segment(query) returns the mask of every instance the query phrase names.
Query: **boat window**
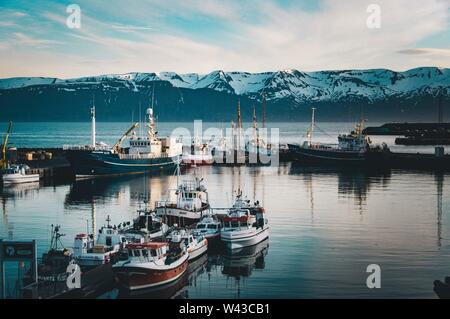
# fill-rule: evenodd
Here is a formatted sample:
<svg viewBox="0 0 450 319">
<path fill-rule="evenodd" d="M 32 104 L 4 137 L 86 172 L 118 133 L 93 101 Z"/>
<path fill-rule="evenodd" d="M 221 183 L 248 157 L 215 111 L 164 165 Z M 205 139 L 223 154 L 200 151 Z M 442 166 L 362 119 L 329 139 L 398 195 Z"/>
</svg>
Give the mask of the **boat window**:
<svg viewBox="0 0 450 319">
<path fill-rule="evenodd" d="M 140 250 L 134 250 L 134 256 L 136 257 L 140 257 Z"/>
<path fill-rule="evenodd" d="M 240 222 L 240 226 L 242 227 L 246 227 L 247 226 L 247 222 Z"/>
<path fill-rule="evenodd" d="M 154 249 L 152 249 L 151 252 L 151 256 L 156 257 L 157 255 L 157 251 Z"/>
<path fill-rule="evenodd" d="M 189 193 L 189 194 L 188 198 L 192 198 L 192 193 Z"/>
<path fill-rule="evenodd" d="M 133 253 L 131 249 L 128 249 L 128 254 L 129 256 L 133 256 Z"/>
<path fill-rule="evenodd" d="M 204 224 L 198 224 L 197 227 L 197 229 L 204 229 L 206 225 Z M 211 225 L 208 225 L 208 227 L 209 229 Z"/>
<path fill-rule="evenodd" d="M 231 223 L 231 227 L 233 227 L 234 228 L 239 226 L 239 222 L 235 221 L 232 221 Z"/>
<path fill-rule="evenodd" d="M 217 225 L 211 224 L 210 226 L 209 224 L 207 228 L 210 229 L 217 229 Z"/>
<path fill-rule="evenodd" d="M 111 246 L 112 244 L 112 237 L 111 236 L 107 236 L 106 239 L 106 244 L 107 246 Z"/>
<path fill-rule="evenodd" d="M 145 249 L 143 249 L 142 252 L 142 256 L 147 257 L 148 257 L 148 251 Z"/>
</svg>

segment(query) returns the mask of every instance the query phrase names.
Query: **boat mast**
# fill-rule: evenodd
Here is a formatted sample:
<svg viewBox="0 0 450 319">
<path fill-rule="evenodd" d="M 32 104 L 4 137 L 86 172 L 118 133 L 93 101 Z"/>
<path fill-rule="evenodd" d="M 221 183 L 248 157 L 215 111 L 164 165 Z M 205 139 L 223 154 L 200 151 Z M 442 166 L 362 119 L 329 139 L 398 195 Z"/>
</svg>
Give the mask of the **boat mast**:
<svg viewBox="0 0 450 319">
<path fill-rule="evenodd" d="M 2 157 L 0 163 L 0 168 L 2 169 L 6 169 L 8 166 L 8 162 L 6 153 L 7 150 L 8 140 L 12 130 L 12 121 L 10 121 L 9 124 L 7 132 L 3 141 L 2 152 Z"/>
<path fill-rule="evenodd" d="M 93 95 L 92 105 L 91 110 L 91 124 L 92 122 L 91 130 L 92 128 L 91 135 L 92 146 L 95 150 L 96 144 L 96 129 L 95 110 L 95 95 Z"/>
<path fill-rule="evenodd" d="M 310 131 L 308 135 L 309 135 L 309 145 L 311 146 L 315 123 L 315 109 L 317 109 L 313 107 L 312 110 L 312 117 Z"/>
<path fill-rule="evenodd" d="M 265 109 L 265 92 L 263 92 L 262 95 L 262 128 L 265 128 L 265 122 L 266 118 Z"/>
<path fill-rule="evenodd" d="M 257 125 L 256 109 L 254 106 L 253 113 L 253 128 L 254 140 L 256 144 L 258 142 Z"/>
<path fill-rule="evenodd" d="M 151 140 L 155 140 L 156 138 L 156 127 L 154 119 L 154 112 L 153 114 L 154 106 L 154 87 L 153 85 L 152 99 L 151 103 L 151 107 L 147 109 L 148 121 L 147 127 L 149 128 L 148 133 L 150 141 Z"/>
<path fill-rule="evenodd" d="M 240 99 L 238 100 L 237 115 L 237 149 L 239 149 L 240 151 L 241 143 L 240 138 L 242 126 L 241 116 Z"/>
</svg>

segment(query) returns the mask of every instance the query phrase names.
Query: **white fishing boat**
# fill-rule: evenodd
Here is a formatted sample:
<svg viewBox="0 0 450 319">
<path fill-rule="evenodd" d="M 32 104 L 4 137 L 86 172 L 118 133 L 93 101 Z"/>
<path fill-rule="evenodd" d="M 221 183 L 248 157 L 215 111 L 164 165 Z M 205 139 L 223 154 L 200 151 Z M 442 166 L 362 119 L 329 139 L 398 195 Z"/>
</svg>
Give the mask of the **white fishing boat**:
<svg viewBox="0 0 450 319">
<path fill-rule="evenodd" d="M 2 180 L 4 185 L 16 184 L 25 183 L 39 182 L 40 176 L 39 174 L 29 174 L 28 171 L 31 168 L 26 165 L 22 164 L 18 165 L 10 165 L 7 169 L 2 170 L 1 174 Z"/>
<path fill-rule="evenodd" d="M 219 239 L 220 237 L 220 233 L 222 228 L 222 224 L 215 216 L 211 215 L 206 215 L 197 223 L 196 227 L 193 231 L 194 235 L 202 235 L 207 239 L 210 241 L 215 239 Z"/>
<path fill-rule="evenodd" d="M 194 260 L 202 255 L 207 252 L 208 246 L 208 240 L 202 235 L 195 235 L 191 232 L 190 232 L 185 229 L 175 229 L 165 238 L 173 243 L 181 244 L 185 246 L 189 254 L 189 260 Z"/>
<path fill-rule="evenodd" d="M 175 194 L 176 198 L 175 202 L 170 199 L 156 202 L 155 207 L 156 215 L 163 218 L 164 222 L 170 225 L 188 226 L 199 221 L 201 217 L 208 213 L 210 208 L 207 190 L 203 183 L 203 178 L 199 178 L 196 176 L 189 176 L 180 183 L 179 182 Z M 178 181 L 180 178 L 180 171 L 179 166 L 177 167 Z"/>
<path fill-rule="evenodd" d="M 259 202 L 255 202 L 252 206 L 249 200 L 244 199 L 242 196 L 242 192 L 239 191 L 236 197 L 236 200 L 233 206 L 229 211 L 223 222 L 223 227 L 220 236 L 221 239 L 229 249 L 236 249 L 255 245 L 269 237 L 269 230 L 268 221 L 265 215 L 264 208 L 259 205 Z"/>
<path fill-rule="evenodd" d="M 107 220 L 107 225 L 101 227 L 98 232 L 96 241 L 94 240 L 94 236 L 83 233 L 77 234 L 74 239 L 73 256 L 77 264 L 82 268 L 93 268 L 104 264 L 116 262 L 121 251 L 127 243 L 127 239 L 123 234 L 119 233 L 118 227 L 110 225 L 110 219 L 108 215 Z"/>
</svg>

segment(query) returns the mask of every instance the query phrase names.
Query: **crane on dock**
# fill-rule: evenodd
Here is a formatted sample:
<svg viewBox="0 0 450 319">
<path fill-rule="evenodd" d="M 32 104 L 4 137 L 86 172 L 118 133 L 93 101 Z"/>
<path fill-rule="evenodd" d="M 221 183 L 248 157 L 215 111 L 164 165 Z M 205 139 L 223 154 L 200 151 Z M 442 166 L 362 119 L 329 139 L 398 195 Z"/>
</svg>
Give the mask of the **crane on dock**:
<svg viewBox="0 0 450 319">
<path fill-rule="evenodd" d="M 0 162 L 0 169 L 6 169 L 8 166 L 7 155 L 6 155 L 9 136 L 11 135 L 12 127 L 12 121 L 10 121 L 8 127 L 8 129 L 4 138 L 2 142 L 3 142 L 2 147 L 2 156 Z"/>
<path fill-rule="evenodd" d="M 114 145 L 112 148 L 113 152 L 118 153 L 119 153 L 119 148 L 121 144 L 124 140 L 132 131 L 138 127 L 139 127 L 139 123 L 137 122 L 133 124 L 122 136 Z"/>
</svg>

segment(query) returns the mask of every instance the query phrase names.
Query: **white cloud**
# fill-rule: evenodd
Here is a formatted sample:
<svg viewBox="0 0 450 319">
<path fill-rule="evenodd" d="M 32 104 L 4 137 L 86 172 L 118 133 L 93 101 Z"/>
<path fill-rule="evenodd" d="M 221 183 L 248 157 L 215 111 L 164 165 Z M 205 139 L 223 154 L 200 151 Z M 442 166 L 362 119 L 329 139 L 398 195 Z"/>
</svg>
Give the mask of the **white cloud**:
<svg viewBox="0 0 450 319">
<path fill-rule="evenodd" d="M 292 68 L 309 71 L 331 69 L 368 68 L 386 68 L 401 70 L 422 66 L 450 67 L 450 57 L 446 48 L 414 48 L 420 41 L 441 32 L 450 32 L 448 27 L 450 2 L 443 0 L 376 0 L 381 7 L 381 29 L 367 29 L 367 6 L 373 2 L 364 0 L 324 1 L 319 10 L 305 11 L 294 5 L 284 9 L 272 1 L 260 2 L 181 1 L 169 0 L 164 2 L 136 2 L 132 5 L 116 9 L 123 2 L 113 3 L 101 9 L 104 14 L 108 13 L 109 21 L 99 19 L 100 15 L 90 16 L 82 5 L 82 28 L 70 32 L 61 28 L 81 50 L 72 52 L 70 56 L 71 66 L 67 67 L 68 55 L 63 52 L 47 50 L 38 53 L 50 64 L 39 75 L 56 76 L 71 76 L 138 71 L 166 71 L 206 73 L 216 69 L 233 70 L 243 70 L 253 72 Z M 220 35 L 203 34 L 182 29 L 175 24 L 169 24 L 163 19 L 169 16 L 182 18 L 190 22 L 206 16 L 221 23 Z M 14 40 L 19 43 L 44 47 L 57 41 L 37 39 L 16 32 Z M 36 70 L 30 59 L 14 57 L 8 70 L 15 75 L 13 67 L 14 63 L 22 69 L 27 65 L 29 70 Z M 41 15 L 48 20 L 65 25 L 64 9 L 60 15 L 46 11 Z M 125 17 L 137 23 L 124 23 L 119 17 Z M 36 55 L 34 50 L 19 56 Z"/>
</svg>

